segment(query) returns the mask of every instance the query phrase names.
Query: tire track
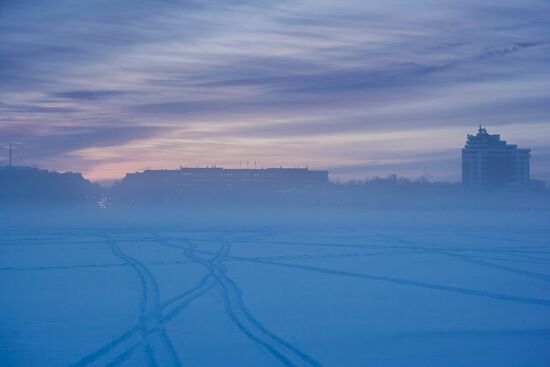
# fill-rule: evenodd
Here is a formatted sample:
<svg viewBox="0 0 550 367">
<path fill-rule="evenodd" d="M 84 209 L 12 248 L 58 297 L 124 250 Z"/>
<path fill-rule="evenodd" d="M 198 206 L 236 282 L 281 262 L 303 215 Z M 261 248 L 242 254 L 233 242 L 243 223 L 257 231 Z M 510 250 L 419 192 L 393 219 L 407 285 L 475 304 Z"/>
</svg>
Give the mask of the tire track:
<svg viewBox="0 0 550 367">
<path fill-rule="evenodd" d="M 422 288 L 458 293 L 472 296 L 476 296 L 497 299 L 506 301 L 550 307 L 550 300 L 525 297 L 504 294 L 486 291 L 443 285 L 411 280 L 402 278 L 398 278 L 351 272 L 330 269 L 312 266 L 278 262 L 263 260 L 256 260 L 240 257 L 230 257 L 230 259 L 247 262 L 264 264 L 283 267 L 292 268 L 315 272 L 348 277 L 366 279 Z"/>
<path fill-rule="evenodd" d="M 479 259 L 474 256 L 456 253 L 452 250 L 445 250 L 435 249 L 431 250 L 427 249 L 419 252 L 430 254 L 436 254 L 445 256 L 462 261 L 489 268 L 520 275 L 545 281 L 550 281 L 550 276 L 545 274 L 535 272 L 504 265 L 497 264 L 480 259 Z M 385 237 L 404 244 L 409 245 L 413 248 L 416 246 L 416 242 L 403 239 L 385 236 Z"/>
<path fill-rule="evenodd" d="M 489 268 L 495 269 L 507 272 L 525 276 L 545 281 L 550 282 L 550 276 L 544 274 L 517 268 L 493 263 L 473 257 L 465 255 L 461 255 L 449 253 L 444 253 L 444 255 L 450 257 L 466 262 Z"/>
<path fill-rule="evenodd" d="M 503 242 L 501 241 L 517 243 L 519 241 L 536 244 L 541 245 L 550 245 L 550 242 L 542 240 L 534 239 L 526 240 L 528 241 L 515 239 L 505 238 L 500 238 L 478 233 L 478 234 L 477 234 L 459 230 L 454 232 L 459 235 L 464 237 L 478 239 L 476 240 L 482 239 L 494 241 L 498 241 Z"/>
<path fill-rule="evenodd" d="M 488 256 L 478 254 L 472 255 L 474 254 L 470 255 L 466 255 L 471 258 L 485 260 L 501 261 L 505 262 L 520 263 L 533 264 L 542 265 L 546 265 L 550 263 L 550 261 L 535 260 L 529 259 L 519 258 L 515 258 Z"/>
<path fill-rule="evenodd" d="M 96 362 L 106 355 L 107 357 L 109 353 L 117 347 L 121 345 L 124 349 L 124 343 L 131 341 L 131 338 L 137 334 L 141 329 L 139 323 L 119 336 L 108 343 L 99 348 L 93 352 L 86 355 L 80 359 L 76 362 L 70 365 L 72 367 L 84 367 Z M 131 345 L 127 347 L 128 349 Z M 126 358 L 122 359 L 125 360 Z"/>
<path fill-rule="evenodd" d="M 285 340 L 271 332 L 266 328 L 256 319 L 252 315 L 246 307 L 244 303 L 242 292 L 236 283 L 226 275 L 226 268 L 221 261 L 214 262 L 210 262 L 198 256 L 192 251 L 186 250 L 186 255 L 209 269 L 213 275 L 217 283 L 221 287 L 225 308 L 230 318 L 244 335 L 260 346 L 279 362 L 286 366 L 314 366 L 319 367 L 321 364 Z M 231 245 L 222 241 L 221 247 L 223 255 L 219 259 L 223 261 L 228 256 Z"/>
<path fill-rule="evenodd" d="M 260 259 L 227 255 L 227 260 L 231 260 L 285 267 L 291 268 L 295 268 L 308 271 L 319 272 L 327 274 L 381 281 L 397 284 L 458 293 L 467 295 L 498 299 L 505 301 L 515 302 L 529 304 L 540 305 L 550 307 L 550 300 L 510 295 L 494 292 L 478 290 L 466 288 L 450 286 L 399 278 L 361 273 L 357 273 L 330 269 L 319 267 L 266 260 Z M 202 250 L 197 250 L 198 253 L 211 254 L 210 252 Z"/>
<path fill-rule="evenodd" d="M 512 247 L 505 247 L 489 249 L 485 249 L 476 247 L 430 247 L 418 245 L 419 244 L 411 241 L 405 244 L 407 245 L 392 245 L 395 241 L 402 242 L 405 240 L 397 239 L 392 239 L 391 237 L 379 235 L 377 242 L 386 242 L 390 243 L 389 245 L 381 244 L 359 244 L 355 243 L 351 244 L 325 243 L 298 242 L 296 241 L 270 241 L 261 245 L 282 246 L 293 246 L 316 247 L 343 248 L 377 249 L 413 249 L 429 251 L 437 250 L 444 251 L 462 252 L 466 251 L 495 254 L 493 253 L 527 254 L 542 255 L 550 254 L 550 251 L 527 249 L 519 249 Z M 238 244 L 247 245 L 257 245 L 257 243 L 250 241 L 243 241 Z"/>
<path fill-rule="evenodd" d="M 112 353 L 122 349 L 106 366 L 114 366 L 119 364 L 126 360 L 138 349 L 142 346 L 142 345 L 158 327 L 163 325 L 171 320 L 186 307 L 205 293 L 212 289 L 216 284 L 212 273 L 209 273 L 200 280 L 199 283 L 189 290 L 165 302 L 161 306 L 161 313 L 167 313 L 160 317 L 160 322 L 149 330 L 144 331 L 141 324 L 139 323 L 116 338 L 89 354 L 70 366 L 77 367 L 83 367 L 102 359 Z M 136 341 L 131 339 L 140 332 L 142 333 L 142 339 Z M 212 261 L 216 261 L 221 256 L 221 252 L 213 255 Z"/>
<path fill-rule="evenodd" d="M 162 245 L 183 250 L 187 257 L 204 266 L 208 269 L 208 274 L 201 279 L 197 285 L 190 290 L 164 303 L 161 308 L 167 313 L 160 319 L 162 324 L 170 321 L 185 307 L 211 289 L 219 283 L 224 295 L 224 303 L 232 306 L 226 309 L 232 319 L 246 336 L 252 339 L 267 350 L 273 355 L 280 355 L 280 361 L 287 365 L 294 365 L 290 359 L 273 347 L 271 352 L 266 345 L 271 345 L 252 332 L 258 326 L 249 326 L 246 314 L 239 311 L 241 306 L 246 309 L 242 300 L 242 293 L 236 284 L 231 285 L 232 280 L 227 281 L 219 280 L 222 270 L 217 262 L 231 260 L 291 268 L 297 268 L 303 270 L 323 273 L 333 275 L 358 278 L 394 283 L 402 285 L 419 287 L 443 291 L 448 291 L 467 295 L 485 297 L 508 301 L 539 305 L 550 306 L 550 301 L 468 289 L 414 281 L 404 279 L 341 271 L 316 267 L 278 262 L 263 258 L 250 258 L 230 256 L 227 248 L 221 246 L 217 253 L 196 249 L 196 246 L 188 246 L 172 244 L 165 239 L 155 238 L 156 242 Z M 95 352 L 80 360 L 84 362 L 73 366 L 84 366 L 98 358 L 94 353 L 100 356 L 106 354 L 116 346 L 123 344 L 140 330 L 137 325 Z M 112 362 L 119 363 L 127 358 L 141 346 L 143 339 L 131 345 Z M 209 260 L 197 256 L 198 253 L 213 257 Z M 409 246 L 391 246 L 401 249 L 416 249 Z M 367 248 L 371 246 L 354 245 L 350 247 L 358 247 Z M 204 262 L 212 262 L 211 267 L 205 265 Z M 429 248 L 423 247 L 419 251 L 425 251 Z M 339 245 L 333 246 L 327 245 L 333 247 L 349 247 Z M 308 246 L 315 246 L 313 243 Z"/>
<path fill-rule="evenodd" d="M 328 254 L 312 255 L 308 254 L 294 255 L 284 255 L 264 256 L 260 256 L 250 257 L 251 259 L 266 260 L 309 260 L 331 258 L 335 258 L 358 257 L 366 257 L 382 255 L 387 255 L 391 253 L 383 252 L 376 252 L 374 253 L 346 253 Z"/>
<path fill-rule="evenodd" d="M 142 287 L 142 292 L 140 308 L 140 333 L 145 341 L 143 351 L 150 366 L 181 366 L 179 359 L 164 329 L 159 327 L 161 315 L 158 285 L 150 270 L 140 262 L 134 258 L 127 255 L 118 247 L 114 241 L 106 239 L 107 242 L 115 256 L 119 257 L 132 267 L 140 279 Z M 148 332 L 152 329 L 152 333 Z"/>
<path fill-rule="evenodd" d="M 126 267 L 130 266 L 127 262 L 123 263 L 101 264 L 65 265 L 38 266 L 30 267 L 18 267 L 12 266 L 0 267 L 0 271 L 12 271 L 16 272 L 23 271 L 32 271 L 55 270 L 71 270 L 76 269 L 99 268 Z M 178 265 L 189 264 L 189 261 L 157 261 L 148 263 L 145 265 Z"/>
</svg>

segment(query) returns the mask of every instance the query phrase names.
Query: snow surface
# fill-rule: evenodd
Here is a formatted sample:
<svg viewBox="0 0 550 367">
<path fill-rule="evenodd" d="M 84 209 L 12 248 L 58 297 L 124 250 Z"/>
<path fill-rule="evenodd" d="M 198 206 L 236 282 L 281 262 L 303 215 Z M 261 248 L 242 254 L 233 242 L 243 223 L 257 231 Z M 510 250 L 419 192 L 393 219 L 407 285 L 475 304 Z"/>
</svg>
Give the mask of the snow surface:
<svg viewBox="0 0 550 367">
<path fill-rule="evenodd" d="M 172 225 L 155 227 L 139 226 L 3 228 L 0 234 L 0 366 L 420 366 L 550 366 L 550 218 L 546 212 L 490 213 L 475 216 L 428 213 L 413 218 L 410 214 L 396 215 L 386 212 L 342 225 L 321 223 L 263 224 L 213 226 Z"/>
</svg>

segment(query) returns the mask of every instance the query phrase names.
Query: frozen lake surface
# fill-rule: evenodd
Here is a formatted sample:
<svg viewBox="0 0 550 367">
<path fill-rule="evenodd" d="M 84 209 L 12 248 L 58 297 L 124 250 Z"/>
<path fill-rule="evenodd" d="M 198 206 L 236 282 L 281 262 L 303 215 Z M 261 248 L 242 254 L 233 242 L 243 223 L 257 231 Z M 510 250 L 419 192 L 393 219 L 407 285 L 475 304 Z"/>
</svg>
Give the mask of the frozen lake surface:
<svg viewBox="0 0 550 367">
<path fill-rule="evenodd" d="M 0 232 L 0 366 L 445 366 L 550 366 L 550 220 L 547 212 L 500 214 L 501 219 L 485 224 L 480 215 L 444 217 L 437 213 L 420 216 L 381 214 L 385 220 L 366 218 L 347 225 L 328 225 L 312 221 L 302 224 L 221 226 L 209 225 L 125 226 L 6 228 Z"/>
</svg>

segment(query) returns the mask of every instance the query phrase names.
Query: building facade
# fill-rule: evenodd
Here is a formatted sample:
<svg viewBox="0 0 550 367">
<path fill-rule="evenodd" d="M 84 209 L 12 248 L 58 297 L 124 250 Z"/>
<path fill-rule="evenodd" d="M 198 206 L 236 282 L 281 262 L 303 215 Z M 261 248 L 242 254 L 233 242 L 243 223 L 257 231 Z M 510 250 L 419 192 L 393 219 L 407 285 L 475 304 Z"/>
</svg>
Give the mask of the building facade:
<svg viewBox="0 0 550 367">
<path fill-rule="evenodd" d="M 329 184 L 328 171 L 309 170 L 308 168 L 276 168 L 254 169 L 227 169 L 214 167 L 204 168 L 192 168 L 182 167 L 178 170 L 148 170 L 127 174 L 120 184 L 125 187 L 127 191 L 137 190 L 174 192 L 185 193 L 213 190 L 219 192 L 226 190 L 260 190 L 264 189 L 273 190 L 287 190 L 320 188 Z"/>
<path fill-rule="evenodd" d="M 486 130 L 480 126 L 476 135 L 472 135 L 468 134 L 466 143 L 462 151 L 462 183 L 466 189 L 474 191 L 488 191 L 505 189 L 514 190 L 522 190 L 527 189 L 529 183 L 530 169 L 530 149 L 519 149 L 516 145 L 512 145 L 501 139 L 499 134 L 488 134 Z"/>
</svg>

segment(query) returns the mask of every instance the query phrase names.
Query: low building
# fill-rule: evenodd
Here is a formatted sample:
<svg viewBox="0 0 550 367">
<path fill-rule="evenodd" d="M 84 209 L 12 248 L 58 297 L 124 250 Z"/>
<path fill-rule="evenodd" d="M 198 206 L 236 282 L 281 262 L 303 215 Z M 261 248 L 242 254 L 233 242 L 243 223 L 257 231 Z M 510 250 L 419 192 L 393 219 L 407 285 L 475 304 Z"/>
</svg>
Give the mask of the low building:
<svg viewBox="0 0 550 367">
<path fill-rule="evenodd" d="M 124 179 L 130 181 L 136 180 L 141 182 L 162 183 L 171 183 L 191 187 L 226 186 L 230 187 L 235 186 L 251 186 L 304 188 L 321 186 L 329 183 L 328 171 L 309 170 L 308 168 L 277 168 L 255 169 L 227 169 L 215 167 L 201 168 L 187 168 L 183 167 L 178 170 L 147 170 L 140 172 L 129 174 Z"/>
<path fill-rule="evenodd" d="M 273 198 L 274 194 L 311 192 L 329 185 L 328 171 L 318 171 L 305 168 L 276 168 L 254 169 L 227 169 L 215 167 L 199 168 L 182 168 L 175 170 L 149 170 L 128 174 L 118 183 L 113 188 L 113 195 L 119 199 L 127 201 L 160 200 L 168 201 L 173 200 L 199 200 L 206 198 L 210 200 L 228 200 L 232 198 L 251 198 L 256 194 L 263 198 Z"/>
</svg>

